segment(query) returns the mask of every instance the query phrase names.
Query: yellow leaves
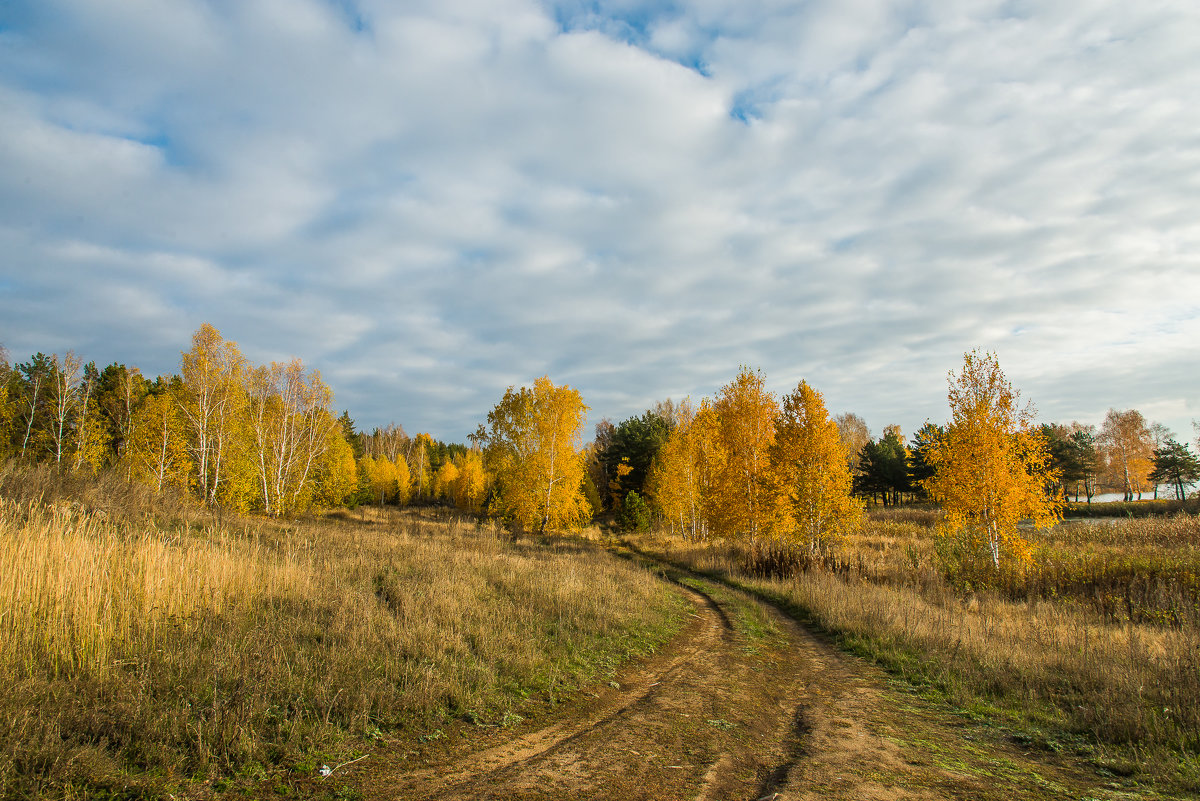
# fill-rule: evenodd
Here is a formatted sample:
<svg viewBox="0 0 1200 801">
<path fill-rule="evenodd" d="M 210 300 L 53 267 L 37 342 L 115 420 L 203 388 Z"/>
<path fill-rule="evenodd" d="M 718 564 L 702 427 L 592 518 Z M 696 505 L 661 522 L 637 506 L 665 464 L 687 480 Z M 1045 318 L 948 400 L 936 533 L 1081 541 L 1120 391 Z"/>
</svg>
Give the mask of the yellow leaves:
<svg viewBox="0 0 1200 801">
<path fill-rule="evenodd" d="M 652 467 L 648 489 L 669 528 L 695 539 L 709 536 L 754 538 L 765 535 L 805 542 L 815 549 L 834 542 L 858 523 L 863 506 L 850 496 L 851 476 L 837 424 L 829 418 L 820 394 L 803 381 L 785 400 L 781 409 L 774 396 L 766 390 L 762 374 L 743 368 L 735 380 L 721 389 L 715 402 L 704 401 L 693 415 L 691 404 L 682 404 L 676 424 Z"/>
<path fill-rule="evenodd" d="M 1058 502 L 1047 489 L 1056 476 L 1048 466 L 1049 456 L 1045 439 L 1032 425 L 1033 409 L 1017 407 L 1018 394 L 1006 380 L 994 355 L 965 354 L 963 370 L 951 380 L 948 397 L 952 419 L 928 458 L 935 474 L 922 484 L 932 497 L 942 503 L 947 530 L 957 535 L 976 538 L 989 549 L 993 564 L 998 566 L 1002 551 L 1018 555 L 1027 548 L 1018 533 L 1017 524 L 1028 517 L 1038 526 L 1050 525 L 1058 516 Z"/>
<path fill-rule="evenodd" d="M 863 503 L 851 496 L 852 478 L 837 424 L 829 418 L 821 394 L 802 380 L 795 390 L 784 399 L 776 424 L 774 441 L 768 452 L 771 467 L 769 481 L 775 506 L 771 529 L 774 536 L 803 543 L 816 550 L 838 543 L 861 522 Z"/>
<path fill-rule="evenodd" d="M 373 502 L 380 504 L 403 503 L 407 500 L 408 484 L 408 466 L 401 460 L 393 461 L 385 456 L 375 459 L 365 455 L 360 461 L 370 486 Z"/>
<path fill-rule="evenodd" d="M 487 488 L 487 476 L 484 469 L 482 455 L 477 451 L 473 450 L 456 458 L 457 476 L 453 484 L 453 501 L 458 508 L 477 513 L 481 511 Z"/>
<path fill-rule="evenodd" d="M 696 415 L 690 402 L 686 400 L 673 409 L 674 427 L 656 457 L 647 478 L 646 490 L 659 509 L 667 526 L 671 531 L 695 539 L 702 538 L 704 531 L 702 489 L 700 478 L 703 469 L 701 439 L 705 432 L 704 425 L 696 423 Z"/>
<path fill-rule="evenodd" d="M 314 502 L 324 507 L 337 507 L 345 505 L 354 495 L 357 489 L 357 469 L 353 449 L 338 430 L 331 436 L 328 448 L 318 461 L 316 472 L 316 485 L 314 493 Z"/>
<path fill-rule="evenodd" d="M 1108 469 L 1105 483 L 1123 491 L 1126 500 L 1132 500 L 1133 494 L 1143 492 L 1150 485 L 1149 476 L 1153 468 L 1153 443 L 1149 426 L 1141 413 L 1132 409 L 1124 411 L 1109 408 L 1100 435 L 1100 439 Z"/>
<path fill-rule="evenodd" d="M 766 390 L 763 374 L 743 367 L 733 382 L 721 388 L 710 412 L 715 417 L 715 442 L 724 458 L 716 464 L 712 475 L 713 489 L 708 511 L 716 534 L 726 536 L 742 533 L 752 540 L 761 533 L 769 513 L 768 491 L 764 482 L 768 467 L 768 450 L 774 440 L 774 421 L 779 409 L 774 395 Z"/>
<path fill-rule="evenodd" d="M 167 487 L 186 489 L 192 466 L 188 450 L 184 421 L 175 398 L 168 393 L 147 396 L 132 418 L 130 433 L 126 442 L 124 458 L 130 477 L 154 487 L 158 492 Z"/>
<path fill-rule="evenodd" d="M 294 359 L 286 364 L 274 362 L 269 367 L 258 367 L 246 373 L 245 386 L 247 399 L 246 422 L 250 455 L 256 474 L 260 499 L 267 514 L 277 516 L 305 507 L 312 501 L 314 470 L 338 431 L 338 424 L 328 409 L 333 395 L 315 370 L 306 375 L 301 360 Z"/>
<path fill-rule="evenodd" d="M 579 392 L 567 386 L 556 387 L 546 376 L 535 380 L 533 388 L 509 389 L 488 416 L 488 462 L 495 475 L 496 489 L 490 511 L 520 529 L 545 531 L 551 529 L 579 527 L 587 518 L 589 507 L 582 490 L 585 466 L 578 444 L 587 409 Z"/>
<path fill-rule="evenodd" d="M 459 470 L 452 460 L 444 461 L 434 477 L 434 496 L 440 500 L 453 500 L 454 488 L 459 476 Z"/>
</svg>

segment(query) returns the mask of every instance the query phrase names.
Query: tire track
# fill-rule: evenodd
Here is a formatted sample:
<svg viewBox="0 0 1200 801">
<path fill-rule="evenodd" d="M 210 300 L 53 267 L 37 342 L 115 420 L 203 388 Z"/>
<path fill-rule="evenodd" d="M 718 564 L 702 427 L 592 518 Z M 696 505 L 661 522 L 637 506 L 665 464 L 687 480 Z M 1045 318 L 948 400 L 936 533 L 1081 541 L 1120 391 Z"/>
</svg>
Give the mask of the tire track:
<svg viewBox="0 0 1200 801">
<path fill-rule="evenodd" d="M 406 773 L 396 778 L 396 798 L 431 799 L 446 797 L 486 798 L 497 788 L 519 784 L 522 776 L 537 772 L 540 764 L 551 763 L 569 749 L 594 751 L 584 740 L 595 739 L 598 732 L 609 735 L 600 738 L 610 743 L 623 739 L 619 730 L 626 728 L 644 728 L 647 710 L 661 699 L 676 692 L 681 685 L 695 685 L 696 673 L 706 676 L 729 648 L 735 632 L 729 614 L 709 595 L 683 584 L 677 586 L 693 603 L 697 620 L 688 626 L 665 662 L 653 661 L 627 679 L 622 688 L 604 698 L 598 706 L 583 718 L 559 722 L 472 755 L 451 767 L 430 768 Z"/>
</svg>

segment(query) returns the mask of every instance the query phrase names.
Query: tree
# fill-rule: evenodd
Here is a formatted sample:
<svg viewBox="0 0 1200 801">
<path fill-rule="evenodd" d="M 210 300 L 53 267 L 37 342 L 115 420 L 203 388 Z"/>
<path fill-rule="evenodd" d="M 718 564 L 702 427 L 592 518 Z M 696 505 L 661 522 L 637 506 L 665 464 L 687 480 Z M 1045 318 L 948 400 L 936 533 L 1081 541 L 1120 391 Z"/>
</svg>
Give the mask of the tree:
<svg viewBox="0 0 1200 801">
<path fill-rule="evenodd" d="M 476 513 L 481 511 L 487 488 L 487 477 L 485 472 L 481 453 L 475 448 L 457 457 L 455 461 L 458 471 L 453 488 L 454 504 L 461 509 Z"/>
<path fill-rule="evenodd" d="M 986 546 L 994 567 L 999 568 L 1002 551 L 1024 556 L 1029 548 L 1018 533 L 1017 523 L 1028 517 L 1038 526 L 1051 525 L 1058 517 L 1058 502 L 1046 490 L 1058 478 L 1048 463 L 1046 440 L 1032 425 L 1033 407 L 1018 408 L 1019 395 L 1006 379 L 994 354 L 980 355 L 977 351 L 965 354 L 963 368 L 957 376 L 950 372 L 948 399 L 952 417 L 930 458 L 935 474 L 924 483 L 925 489 L 944 508 L 946 530 L 965 539 L 972 546 Z"/>
<path fill-rule="evenodd" d="M 79 395 L 81 361 L 69 350 L 62 358 L 53 353 L 51 360 L 50 380 L 48 390 L 50 421 L 47 428 L 49 452 L 57 467 L 62 467 L 69 445 L 74 421 L 79 412 L 80 399 Z"/>
<path fill-rule="evenodd" d="M 709 401 L 702 401 L 700 412 L 696 412 L 686 399 L 674 409 L 675 424 L 652 465 L 646 487 L 647 494 L 658 508 L 666 524 L 671 531 L 694 540 L 701 539 L 705 533 L 705 494 L 710 486 L 701 478 L 712 473 L 712 466 L 706 462 L 713 456 L 715 421 Z"/>
<path fill-rule="evenodd" d="M 500 401 L 488 415 L 487 460 L 496 484 L 490 512 L 508 521 L 519 530 L 537 530 L 543 533 L 551 529 L 578 527 L 587 519 L 588 504 L 582 489 L 585 470 L 579 440 L 587 409 L 579 392 L 565 385 L 557 387 L 545 376 L 536 380 L 533 387 L 508 388 Z"/>
<path fill-rule="evenodd" d="M 1102 456 L 1097 446 L 1095 426 L 1072 422 L 1070 429 L 1070 443 L 1074 452 L 1071 458 L 1075 468 L 1077 477 L 1074 486 L 1074 495 L 1077 503 L 1081 488 L 1089 505 L 1096 493 L 1102 469 Z"/>
<path fill-rule="evenodd" d="M 769 466 L 768 451 L 774 439 L 774 422 L 779 410 L 774 394 L 767 391 L 762 373 L 743 366 L 735 380 L 721 388 L 711 408 L 717 422 L 717 438 L 725 462 L 717 466 L 714 490 L 706 511 L 714 532 L 721 536 L 745 536 L 752 542 L 762 533 L 767 519 L 769 505 L 769 491 L 764 480 Z"/>
<path fill-rule="evenodd" d="M 1113 485 L 1122 489 L 1125 501 L 1132 501 L 1136 492 L 1139 496 L 1149 482 L 1149 474 L 1153 466 L 1153 445 L 1150 428 L 1141 413 L 1132 409 L 1124 411 L 1109 409 L 1099 436 L 1109 467 Z"/>
<path fill-rule="evenodd" d="M 908 456 L 908 485 L 915 492 L 922 496 L 926 494 L 923 488 L 924 482 L 933 476 L 934 470 L 930 460 L 931 453 L 944 434 L 944 428 L 927 420 L 912 438 Z"/>
<path fill-rule="evenodd" d="M 1186 444 L 1182 444 L 1170 437 L 1158 448 L 1154 449 L 1154 466 L 1149 478 L 1156 484 L 1163 483 L 1171 485 L 1175 490 L 1177 500 L 1183 500 L 1186 496 L 1185 487 L 1200 480 L 1200 460 L 1192 453 Z"/>
<path fill-rule="evenodd" d="M 332 393 L 315 370 L 305 374 L 302 362 L 297 358 L 286 364 L 273 362 L 270 367 L 259 367 L 247 372 L 245 384 L 251 453 L 264 510 L 269 516 L 280 516 L 307 505 L 312 498 L 316 468 L 340 428 L 331 411 Z"/>
<path fill-rule="evenodd" d="M 411 479 L 411 500 L 418 503 L 430 498 L 430 489 L 432 485 L 430 451 L 433 445 L 433 439 L 429 433 L 419 433 L 407 442 L 407 462 Z"/>
<path fill-rule="evenodd" d="M 149 395 L 133 414 L 122 459 L 127 467 L 129 478 L 151 485 L 158 492 L 169 486 L 186 490 L 192 466 L 189 454 L 185 422 L 176 399 L 167 392 Z"/>
<path fill-rule="evenodd" d="M 910 492 L 908 455 L 904 445 L 902 433 L 897 425 L 889 425 L 880 439 L 866 444 L 860 452 L 859 477 L 857 488 L 858 492 L 882 495 L 884 506 L 897 504 L 901 493 Z"/>
<path fill-rule="evenodd" d="M 637 532 L 646 532 L 650 530 L 652 515 L 650 508 L 636 490 L 630 490 L 623 499 L 617 521 L 619 527 L 624 531 Z"/>
<path fill-rule="evenodd" d="M 1070 488 L 1077 485 L 1082 481 L 1084 469 L 1073 433 L 1069 427 L 1059 424 L 1046 423 L 1041 425 L 1039 431 L 1046 441 L 1050 464 L 1057 475 L 1056 492 L 1065 500 L 1069 498 Z"/>
<path fill-rule="evenodd" d="M 105 461 L 111 463 L 120 461 L 123 456 L 132 425 L 134 414 L 150 391 L 150 385 L 137 368 L 130 368 L 123 364 L 112 363 L 97 375 L 94 392 L 97 414 L 108 444 L 108 450 Z"/>
<path fill-rule="evenodd" d="M 315 465 L 313 501 L 323 507 L 340 507 L 353 503 L 357 487 L 357 472 L 353 446 L 344 438 L 343 431 L 340 418 L 337 429 L 331 437 L 327 448 Z"/>
<path fill-rule="evenodd" d="M 597 456 L 604 468 L 605 482 L 609 488 L 612 508 L 618 506 L 629 491 L 643 493 L 653 460 L 667 439 L 674 424 L 675 405 L 669 401 L 658 404 L 658 410 L 648 410 L 639 416 L 630 418 L 615 426 L 608 424 L 604 430 L 604 448 L 597 451 Z M 597 426 L 598 442 L 601 429 Z"/>
<path fill-rule="evenodd" d="M 110 447 L 110 437 L 100 413 L 97 394 L 100 382 L 100 374 L 93 363 L 88 363 L 84 369 L 73 434 L 71 468 L 75 471 L 87 470 L 94 474 L 99 471 L 104 464 Z"/>
<path fill-rule="evenodd" d="M 239 428 L 244 425 L 246 398 L 241 379 L 246 365 L 235 343 L 225 341 L 215 327 L 205 322 L 193 336 L 191 350 L 182 354 L 182 388 L 177 399 L 189 432 L 189 453 L 194 470 L 193 483 L 202 501 L 211 508 L 227 496 L 235 506 L 244 506 L 244 466 L 237 463 L 243 455 L 239 446 L 244 444 Z M 236 477 L 233 490 L 222 496 L 222 484 Z"/>
<path fill-rule="evenodd" d="M 784 398 L 774 428 L 774 440 L 767 450 L 771 466 L 770 480 L 777 508 L 772 527 L 774 534 L 783 539 L 801 542 L 815 552 L 840 541 L 861 523 L 863 504 L 851 496 L 853 479 L 837 424 L 829 418 L 821 393 L 802 380 L 794 391 Z"/>
<path fill-rule="evenodd" d="M 37 450 L 42 441 L 50 439 L 47 430 L 50 424 L 50 414 L 47 389 L 54 379 L 53 372 L 55 368 L 52 359 L 39 351 L 27 362 L 18 364 L 13 372 L 18 385 L 17 391 L 20 421 L 24 432 L 18 432 L 20 439 L 19 456 L 24 459 L 32 450 Z"/>
<path fill-rule="evenodd" d="M 342 435 L 346 442 L 350 445 L 354 459 L 360 459 L 365 453 L 364 435 L 359 432 L 356 429 L 354 420 L 350 417 L 348 410 L 344 410 L 338 420 Z"/>
<path fill-rule="evenodd" d="M 860 454 L 864 446 L 872 440 L 872 435 L 864 419 L 857 414 L 846 412 L 836 416 L 835 421 L 845 453 L 847 463 L 853 475 L 857 475 L 860 463 Z"/>
<path fill-rule="evenodd" d="M 454 488 L 459 476 L 459 469 L 453 460 L 446 460 L 441 465 L 434 476 L 433 485 L 433 495 L 438 500 L 453 503 L 454 499 Z"/>
</svg>

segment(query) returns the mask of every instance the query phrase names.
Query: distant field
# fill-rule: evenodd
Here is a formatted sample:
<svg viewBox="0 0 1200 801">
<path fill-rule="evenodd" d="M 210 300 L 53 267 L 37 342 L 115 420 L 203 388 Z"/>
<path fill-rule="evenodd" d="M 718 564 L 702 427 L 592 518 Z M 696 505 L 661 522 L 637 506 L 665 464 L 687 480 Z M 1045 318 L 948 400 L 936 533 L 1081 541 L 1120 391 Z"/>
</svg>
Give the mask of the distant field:
<svg viewBox="0 0 1200 801">
<path fill-rule="evenodd" d="M 814 565 L 806 556 L 783 549 L 713 546 L 649 537 L 642 544 L 677 561 L 753 589 L 835 635 L 845 647 L 881 663 L 897 675 L 940 696 L 970 715 L 1011 729 L 1012 735 L 1039 747 L 1080 751 L 1101 769 L 1174 792 L 1200 792 L 1200 520 L 1193 516 L 1066 523 L 1037 540 L 1032 567 L 1003 570 L 999 576 L 938 552 L 933 511 L 901 510 L 873 513 L 867 527 L 840 553 Z"/>
<path fill-rule="evenodd" d="M 45 493 L 49 503 L 33 501 L 27 480 L 9 475 L 0 486 L 0 662 L 0 798 L 152 797 L 197 787 L 241 791 L 255 797 L 313 779 L 321 763 L 336 764 L 364 752 L 377 739 L 419 742 L 457 721 L 500 727 L 520 719 L 525 703 L 555 701 L 586 683 L 608 678 L 623 661 L 656 648 L 678 627 L 681 601 L 648 573 L 583 542 L 513 540 L 496 530 L 456 520 L 357 513 L 299 522 L 226 521 L 221 525 L 182 513 L 157 519 L 143 498 L 121 498 L 115 507 L 95 486 L 81 493 L 91 508 Z"/>
</svg>

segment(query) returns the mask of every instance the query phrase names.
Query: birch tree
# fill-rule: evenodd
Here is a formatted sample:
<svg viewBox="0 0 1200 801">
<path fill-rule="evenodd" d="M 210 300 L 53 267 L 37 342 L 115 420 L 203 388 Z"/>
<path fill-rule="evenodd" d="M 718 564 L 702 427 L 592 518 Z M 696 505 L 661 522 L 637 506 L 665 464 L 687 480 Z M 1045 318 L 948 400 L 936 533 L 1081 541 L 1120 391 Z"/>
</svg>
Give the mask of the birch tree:
<svg viewBox="0 0 1200 801">
<path fill-rule="evenodd" d="M 193 336 L 191 350 L 182 354 L 183 391 L 177 395 L 180 411 L 185 421 L 189 436 L 189 454 L 193 469 L 193 483 L 199 496 L 206 505 L 213 507 L 219 503 L 222 483 L 229 480 L 236 466 L 232 464 L 237 457 L 239 427 L 244 421 L 245 392 L 240 381 L 246 364 L 235 343 L 225 341 L 215 327 L 205 322 Z"/>
<path fill-rule="evenodd" d="M 580 448 L 580 436 L 587 410 L 579 391 L 566 386 L 556 386 L 545 376 L 536 380 L 532 388 L 508 389 L 499 403 L 488 415 L 487 460 L 495 476 L 496 488 L 490 512 L 512 523 L 516 529 L 544 532 L 552 529 L 575 528 L 585 522 L 589 505 L 582 489 L 585 467 Z"/>
<path fill-rule="evenodd" d="M 779 409 L 774 394 L 767 391 L 762 373 L 743 366 L 735 380 L 721 388 L 712 406 L 718 425 L 717 435 L 725 462 L 717 469 L 714 502 L 709 508 L 710 518 L 716 533 L 725 536 L 744 536 L 752 542 L 762 533 L 768 512 L 768 489 L 764 481 L 769 464 L 768 451 L 774 439 L 774 422 Z"/>
<path fill-rule="evenodd" d="M 773 534 L 782 539 L 803 543 L 816 552 L 841 541 L 862 522 L 863 504 L 851 496 L 853 479 L 838 425 L 830 419 L 821 394 L 802 380 L 794 391 L 784 398 L 774 428 L 774 440 L 767 452 L 771 464 L 770 477 L 776 511 L 772 526 Z"/>
<path fill-rule="evenodd" d="M 167 392 L 148 396 L 133 414 L 122 457 L 130 478 L 153 486 L 158 493 L 170 486 L 185 491 L 192 468 L 188 445 L 186 428 L 179 402 Z"/>
<path fill-rule="evenodd" d="M 301 360 L 295 359 L 286 364 L 276 363 L 247 372 L 248 427 L 251 438 L 251 451 L 265 512 L 272 516 L 281 516 L 305 505 L 312 498 L 316 468 L 329 446 L 338 428 L 337 419 L 331 414 L 332 393 L 315 370 L 306 374 Z"/>
<path fill-rule="evenodd" d="M 1122 411 L 1109 408 L 1099 436 L 1110 470 L 1111 482 L 1123 492 L 1124 500 L 1129 501 L 1149 483 L 1149 475 L 1153 468 L 1153 441 L 1150 428 L 1142 414 L 1134 409 Z"/>
<path fill-rule="evenodd" d="M 950 373 L 948 399 L 952 418 L 928 458 L 935 474 L 923 483 L 928 494 L 942 505 L 945 513 L 944 533 L 962 538 L 969 546 L 986 548 L 993 566 L 998 568 L 1004 552 L 1024 558 L 1028 553 L 1028 545 L 1018 533 L 1017 523 L 1028 517 L 1038 526 L 1051 525 L 1058 517 L 1059 505 L 1049 489 L 1057 477 L 1049 465 L 1046 441 L 1034 427 L 1032 406 L 1018 407 L 1019 394 L 1006 379 L 994 354 L 965 353 L 963 369 L 957 374 Z"/>
</svg>

